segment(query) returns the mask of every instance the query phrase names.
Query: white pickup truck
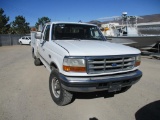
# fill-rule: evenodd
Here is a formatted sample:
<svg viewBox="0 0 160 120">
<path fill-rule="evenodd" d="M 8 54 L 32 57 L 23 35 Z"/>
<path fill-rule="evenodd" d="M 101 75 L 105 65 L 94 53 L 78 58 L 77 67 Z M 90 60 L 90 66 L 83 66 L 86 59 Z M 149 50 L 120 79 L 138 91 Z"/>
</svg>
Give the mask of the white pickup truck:
<svg viewBox="0 0 160 120">
<path fill-rule="evenodd" d="M 32 54 L 35 60 L 34 62 L 36 66 L 43 64 L 50 72 L 49 83 L 49 87 L 52 98 L 57 105 L 65 105 L 71 102 L 74 92 L 88 92 L 103 91 L 115 93 L 118 92 L 123 92 L 127 90 L 142 77 L 142 72 L 138 68 L 141 62 L 140 51 L 137 49 L 122 45 L 108 42 L 99 29 L 96 25 L 84 23 L 58 22 L 51 22 L 46 24 L 41 32 L 32 32 L 31 35 Z"/>
</svg>

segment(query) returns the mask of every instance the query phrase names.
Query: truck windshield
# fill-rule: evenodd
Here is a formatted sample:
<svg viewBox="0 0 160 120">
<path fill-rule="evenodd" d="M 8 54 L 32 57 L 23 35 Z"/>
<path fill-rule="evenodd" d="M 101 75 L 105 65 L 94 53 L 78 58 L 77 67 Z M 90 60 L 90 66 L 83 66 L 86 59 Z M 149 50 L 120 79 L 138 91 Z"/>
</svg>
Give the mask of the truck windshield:
<svg viewBox="0 0 160 120">
<path fill-rule="evenodd" d="M 105 40 L 103 36 L 100 32 L 98 28 L 96 27 L 98 26 L 87 25 L 71 24 L 56 24 L 54 28 L 54 31 L 52 28 L 52 33 L 55 35 L 52 35 L 55 40 Z"/>
</svg>

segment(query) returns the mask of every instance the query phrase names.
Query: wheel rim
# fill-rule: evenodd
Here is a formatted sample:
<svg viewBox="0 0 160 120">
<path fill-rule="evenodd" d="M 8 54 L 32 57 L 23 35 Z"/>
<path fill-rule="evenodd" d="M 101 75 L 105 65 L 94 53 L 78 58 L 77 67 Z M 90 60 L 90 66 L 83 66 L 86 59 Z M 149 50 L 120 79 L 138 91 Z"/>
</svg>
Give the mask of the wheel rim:
<svg viewBox="0 0 160 120">
<path fill-rule="evenodd" d="M 60 89 L 60 85 L 59 81 L 55 76 L 52 80 L 52 91 L 55 97 L 58 98 L 60 97 L 60 93 L 61 93 Z"/>
</svg>

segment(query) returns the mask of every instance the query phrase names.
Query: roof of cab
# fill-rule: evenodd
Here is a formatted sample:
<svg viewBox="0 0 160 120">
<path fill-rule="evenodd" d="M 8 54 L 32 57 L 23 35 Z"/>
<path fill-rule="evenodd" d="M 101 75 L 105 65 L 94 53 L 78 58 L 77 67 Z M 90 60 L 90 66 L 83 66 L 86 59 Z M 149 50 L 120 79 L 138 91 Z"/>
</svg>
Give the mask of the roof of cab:
<svg viewBox="0 0 160 120">
<path fill-rule="evenodd" d="M 86 23 L 80 22 L 50 22 L 45 24 L 74 24 L 85 25 L 89 25 L 96 26 L 98 25 Z"/>
</svg>

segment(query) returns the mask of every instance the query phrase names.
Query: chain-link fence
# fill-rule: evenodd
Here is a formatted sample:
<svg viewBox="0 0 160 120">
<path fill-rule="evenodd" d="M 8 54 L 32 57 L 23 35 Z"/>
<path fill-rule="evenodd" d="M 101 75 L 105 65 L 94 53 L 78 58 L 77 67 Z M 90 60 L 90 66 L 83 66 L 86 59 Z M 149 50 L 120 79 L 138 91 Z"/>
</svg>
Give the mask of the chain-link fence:
<svg viewBox="0 0 160 120">
<path fill-rule="evenodd" d="M 15 45 L 19 45 L 18 40 L 23 36 L 27 36 L 25 35 L 21 35 L 7 34 L 0 34 L 0 46 L 6 46 Z"/>
</svg>

